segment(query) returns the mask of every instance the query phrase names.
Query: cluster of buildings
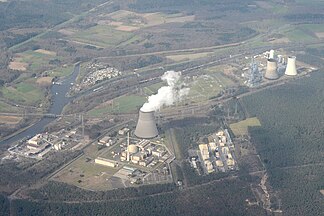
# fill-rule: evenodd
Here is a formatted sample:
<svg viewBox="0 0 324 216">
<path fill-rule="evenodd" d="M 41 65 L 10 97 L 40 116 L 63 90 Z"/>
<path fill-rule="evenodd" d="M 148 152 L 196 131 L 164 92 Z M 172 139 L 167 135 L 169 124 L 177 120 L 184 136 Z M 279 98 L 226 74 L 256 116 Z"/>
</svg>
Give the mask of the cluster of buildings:
<svg viewBox="0 0 324 216">
<path fill-rule="evenodd" d="M 199 144 L 199 149 L 196 156 L 190 156 L 190 162 L 193 168 L 198 169 L 202 168 L 205 174 L 216 172 L 224 172 L 237 169 L 237 162 L 235 156 L 234 149 L 234 145 L 232 142 L 227 129 L 213 134 L 208 137 L 208 143 L 203 144 Z"/>
<path fill-rule="evenodd" d="M 111 137 L 107 135 L 104 136 L 97 141 L 98 145 L 104 145 L 108 147 L 105 151 L 104 149 L 95 160 L 96 164 L 108 167 L 114 170 L 119 169 L 113 176 L 127 184 L 135 184 L 163 182 L 172 180 L 169 164 L 176 158 L 163 143 L 162 139 L 158 137 L 158 130 L 157 130 L 154 116 L 154 112 L 144 112 L 140 111 L 139 117 L 136 128 L 134 132 L 134 136 L 130 136 L 131 132 L 129 128 L 125 127 L 119 130 L 115 137 Z"/>
<path fill-rule="evenodd" d="M 81 142 L 82 136 L 77 133 L 77 129 L 73 130 L 67 130 L 63 129 L 59 131 L 51 133 L 45 133 L 37 134 L 31 138 L 20 141 L 17 145 L 9 148 L 8 151 L 11 155 L 17 155 L 26 157 L 31 158 L 39 159 L 43 159 L 46 154 L 52 150 L 59 151 L 65 149 L 72 149 L 83 143 Z"/>
<path fill-rule="evenodd" d="M 158 144 L 146 139 L 139 140 L 137 139 L 132 139 L 128 137 L 126 142 L 124 141 L 112 149 L 110 153 L 111 153 L 112 157 L 111 159 L 106 159 L 102 157 L 99 157 L 95 160 L 98 160 L 98 163 L 111 167 L 116 167 L 119 162 L 124 162 L 122 163 L 137 165 L 150 168 L 155 166 L 159 163 L 165 162 L 169 159 L 172 158 L 170 153 L 165 146 Z M 101 139 L 98 142 L 99 145 L 103 145 L 110 146 L 116 143 L 112 138 L 106 136 Z M 104 163 L 101 161 L 106 160 Z"/>
<path fill-rule="evenodd" d="M 107 80 L 116 77 L 120 76 L 122 73 L 118 69 L 108 66 L 110 65 L 105 65 L 101 63 L 93 62 L 94 63 L 90 63 L 86 66 L 87 74 L 83 79 L 80 84 L 75 84 L 73 87 L 73 91 L 77 92 L 95 85 L 96 84 L 104 80 Z"/>
</svg>

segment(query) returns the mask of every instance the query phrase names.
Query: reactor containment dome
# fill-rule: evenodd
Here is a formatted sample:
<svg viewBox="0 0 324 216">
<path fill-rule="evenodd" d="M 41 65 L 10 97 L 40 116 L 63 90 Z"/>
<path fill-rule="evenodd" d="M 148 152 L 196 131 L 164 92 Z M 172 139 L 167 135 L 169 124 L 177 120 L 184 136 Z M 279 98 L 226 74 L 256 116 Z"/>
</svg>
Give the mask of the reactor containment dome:
<svg viewBox="0 0 324 216">
<path fill-rule="evenodd" d="M 266 71 L 264 75 L 265 78 L 270 80 L 274 80 L 279 78 L 279 76 L 277 72 L 277 61 L 275 59 L 271 58 L 267 60 L 267 64 Z"/>
<path fill-rule="evenodd" d="M 287 62 L 286 70 L 285 71 L 285 75 L 293 76 L 297 75 L 296 62 L 296 57 L 294 56 L 289 56 Z"/>
<path fill-rule="evenodd" d="M 132 154 L 134 154 L 138 152 L 138 147 L 136 145 L 132 144 L 128 146 L 127 151 Z"/>
<path fill-rule="evenodd" d="M 139 116 L 136 128 L 134 133 L 138 138 L 149 139 L 158 136 L 158 132 L 155 121 L 154 111 L 146 112 L 145 112 L 141 110 L 139 112 Z"/>
</svg>

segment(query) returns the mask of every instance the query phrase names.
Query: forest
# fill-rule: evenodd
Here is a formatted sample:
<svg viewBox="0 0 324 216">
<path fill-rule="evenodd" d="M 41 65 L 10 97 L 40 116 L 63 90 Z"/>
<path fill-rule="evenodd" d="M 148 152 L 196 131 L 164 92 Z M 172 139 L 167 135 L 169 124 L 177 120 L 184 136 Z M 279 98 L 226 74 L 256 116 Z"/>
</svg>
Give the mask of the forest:
<svg viewBox="0 0 324 216">
<path fill-rule="evenodd" d="M 270 183 L 282 199 L 282 209 L 288 215 L 319 215 L 324 212 L 323 197 L 320 193 L 320 189 L 324 188 L 324 171 L 323 167 L 324 137 L 323 125 L 324 119 L 324 74 L 321 70 L 313 73 L 310 77 L 303 78 L 269 90 L 260 92 L 242 99 L 250 116 L 257 116 L 261 122 L 262 127 L 250 128 L 250 134 L 255 145 L 269 173 Z"/>
<path fill-rule="evenodd" d="M 254 199 L 248 183 L 240 180 L 230 180 L 228 181 L 210 182 L 210 183 L 182 190 L 178 190 L 171 192 L 165 192 L 143 197 L 129 198 L 117 200 L 100 200 L 92 202 L 63 202 L 43 201 L 15 200 L 11 203 L 14 210 L 13 215 L 31 215 L 35 216 L 42 215 L 60 215 L 64 212 L 65 215 L 138 215 L 213 215 L 223 216 L 250 215 L 261 216 L 266 214 L 261 207 L 255 206 L 248 207 L 245 199 Z"/>
</svg>

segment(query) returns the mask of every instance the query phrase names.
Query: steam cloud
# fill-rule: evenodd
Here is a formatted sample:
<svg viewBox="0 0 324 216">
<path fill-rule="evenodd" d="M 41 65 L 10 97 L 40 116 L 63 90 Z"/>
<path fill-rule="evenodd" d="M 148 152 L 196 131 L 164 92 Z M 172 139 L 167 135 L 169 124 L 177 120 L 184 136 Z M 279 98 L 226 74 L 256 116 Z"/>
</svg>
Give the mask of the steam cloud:
<svg viewBox="0 0 324 216">
<path fill-rule="evenodd" d="M 164 81 L 166 81 L 168 85 L 162 87 L 158 90 L 157 94 L 149 96 L 147 102 L 142 106 L 141 111 L 146 112 L 155 111 L 159 109 L 163 106 L 168 106 L 172 105 L 176 102 L 178 102 L 182 100 L 184 96 L 188 95 L 190 89 L 185 87 L 183 87 L 183 83 L 179 80 L 181 80 L 181 72 L 170 71 L 166 71 L 161 78 Z"/>
</svg>

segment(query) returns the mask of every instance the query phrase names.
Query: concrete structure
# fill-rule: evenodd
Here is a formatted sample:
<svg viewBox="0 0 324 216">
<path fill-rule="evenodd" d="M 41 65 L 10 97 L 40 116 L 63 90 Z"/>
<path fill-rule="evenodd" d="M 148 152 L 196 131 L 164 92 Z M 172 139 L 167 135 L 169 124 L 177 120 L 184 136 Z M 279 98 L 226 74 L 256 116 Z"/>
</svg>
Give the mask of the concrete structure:
<svg viewBox="0 0 324 216">
<path fill-rule="evenodd" d="M 274 80 L 279 78 L 279 76 L 277 72 L 277 61 L 275 59 L 271 58 L 267 60 L 267 66 L 266 71 L 264 75 L 265 78 L 270 80 Z"/>
<path fill-rule="evenodd" d="M 38 134 L 36 135 L 27 141 L 28 144 L 37 146 L 41 144 L 41 140 L 42 136 L 41 134 Z"/>
<path fill-rule="evenodd" d="M 144 112 L 140 110 L 139 112 L 139 116 L 136 128 L 134 133 L 137 137 L 145 139 L 150 139 L 155 137 L 158 136 L 158 132 L 155 121 L 154 111 L 146 112 Z"/>
<path fill-rule="evenodd" d="M 206 144 L 200 144 L 199 147 L 200 152 L 203 160 L 205 160 L 209 159 L 210 156 L 209 153 L 208 145 Z"/>
<path fill-rule="evenodd" d="M 296 62 L 296 57 L 294 56 L 289 56 L 287 60 L 287 66 L 285 71 L 285 75 L 293 76 L 297 75 Z"/>
<path fill-rule="evenodd" d="M 277 57 L 278 61 L 278 63 L 282 63 L 283 57 L 282 55 L 278 55 Z"/>
<path fill-rule="evenodd" d="M 110 167 L 114 167 L 118 166 L 118 163 L 115 161 L 103 158 L 98 157 L 98 158 L 95 159 L 95 163 L 98 164 Z"/>
<path fill-rule="evenodd" d="M 134 154 L 138 152 L 138 147 L 136 145 L 132 144 L 130 145 L 129 145 L 127 149 L 130 154 Z"/>
</svg>

